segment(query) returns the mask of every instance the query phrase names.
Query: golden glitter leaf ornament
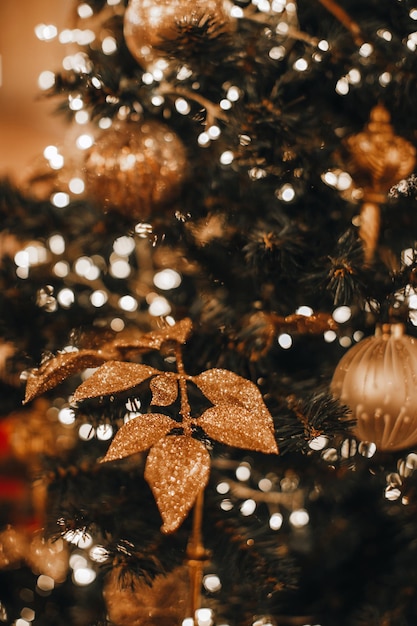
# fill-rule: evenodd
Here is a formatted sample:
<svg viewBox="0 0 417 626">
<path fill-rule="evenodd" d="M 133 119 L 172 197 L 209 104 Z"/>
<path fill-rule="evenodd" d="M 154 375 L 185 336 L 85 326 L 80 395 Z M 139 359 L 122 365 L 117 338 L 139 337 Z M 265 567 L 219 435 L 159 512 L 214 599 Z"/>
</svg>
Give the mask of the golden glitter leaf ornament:
<svg viewBox="0 0 417 626">
<path fill-rule="evenodd" d="M 41 367 L 32 371 L 29 375 L 27 381 L 25 398 L 24 402 L 26 403 L 32 400 L 37 396 L 53 388 L 72 375 L 84 369 L 96 367 L 106 361 L 106 353 L 96 350 L 78 350 L 74 351 L 61 353 L 45 362 Z"/>
<path fill-rule="evenodd" d="M 150 382 L 150 388 L 152 392 L 152 397 L 151 404 L 159 406 L 168 406 L 174 403 L 178 396 L 178 379 L 176 374 L 167 372 L 153 378 Z"/>
<path fill-rule="evenodd" d="M 100 367 L 84 382 L 75 390 L 73 397 L 73 402 L 78 402 L 83 400 L 122 392 L 137 386 L 153 375 L 161 372 L 147 365 L 120 361 L 109 361 Z"/>
<path fill-rule="evenodd" d="M 198 424 L 203 427 L 208 436 L 222 443 L 236 447 L 249 449 L 269 454 L 278 452 L 277 444 L 269 422 L 264 420 L 263 415 L 255 415 L 242 407 L 235 404 L 220 404 L 206 410 L 198 420 Z"/>
<path fill-rule="evenodd" d="M 220 369 L 211 369 L 193 377 L 193 381 L 203 393 L 217 408 L 226 406 L 244 409 L 240 412 L 233 410 L 234 417 L 238 420 L 240 415 L 240 426 L 242 430 L 242 440 L 248 443 L 238 444 L 234 443 L 229 445 L 237 445 L 244 448 L 248 447 L 252 450 L 260 450 L 260 446 L 263 452 L 272 453 L 278 453 L 278 448 L 274 436 L 274 430 L 272 418 L 262 398 L 261 392 L 255 384 L 228 370 Z M 207 420 L 210 424 L 210 428 L 213 428 L 213 421 L 215 413 L 209 413 Z M 224 422 L 226 412 L 222 409 L 221 414 L 221 421 Z M 240 428 L 233 422 L 234 428 Z M 249 412 L 250 419 L 246 418 Z M 247 446 L 250 438 L 251 444 Z M 228 442 L 219 439 L 219 441 Z"/>
<path fill-rule="evenodd" d="M 173 341 L 179 344 L 185 344 L 191 333 L 192 327 L 192 323 L 189 318 L 185 318 L 176 323 L 172 326 L 137 335 L 132 334 L 128 337 L 123 337 L 113 340 L 112 344 L 115 348 L 122 349 L 159 350 L 163 343 Z"/>
<path fill-rule="evenodd" d="M 162 414 L 154 414 L 152 413 L 139 415 L 132 419 L 122 426 L 115 436 L 102 462 L 118 460 L 130 455 L 147 450 L 168 433 L 177 423 L 166 415 Z"/>
<path fill-rule="evenodd" d="M 152 491 L 163 520 L 162 533 L 172 533 L 181 525 L 191 509 L 199 493 L 206 487 L 210 472 L 210 457 L 203 443 L 190 437 L 182 435 L 165 437 L 153 446 L 148 456 L 145 469 L 145 477 Z"/>
</svg>

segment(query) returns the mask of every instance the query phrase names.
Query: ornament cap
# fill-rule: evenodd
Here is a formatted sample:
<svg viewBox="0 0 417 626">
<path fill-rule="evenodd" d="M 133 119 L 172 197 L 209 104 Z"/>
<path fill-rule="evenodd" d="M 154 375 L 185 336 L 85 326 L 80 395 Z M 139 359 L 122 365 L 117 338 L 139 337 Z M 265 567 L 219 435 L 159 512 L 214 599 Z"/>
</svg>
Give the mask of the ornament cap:
<svg viewBox="0 0 417 626">
<path fill-rule="evenodd" d="M 404 323 L 386 323 L 381 325 L 377 325 L 375 331 L 375 336 L 386 340 L 392 337 L 396 339 L 400 338 L 404 336 L 405 328 Z"/>
</svg>

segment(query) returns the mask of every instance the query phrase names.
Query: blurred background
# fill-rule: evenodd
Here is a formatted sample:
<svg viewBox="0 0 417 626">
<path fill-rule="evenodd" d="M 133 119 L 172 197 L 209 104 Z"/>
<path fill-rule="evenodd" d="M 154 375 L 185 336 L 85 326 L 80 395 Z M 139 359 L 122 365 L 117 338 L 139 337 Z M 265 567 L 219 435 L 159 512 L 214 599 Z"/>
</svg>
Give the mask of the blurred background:
<svg viewBox="0 0 417 626">
<path fill-rule="evenodd" d="M 33 162 L 43 151 L 44 147 L 50 143 L 61 144 L 65 134 L 66 126 L 64 120 L 54 112 L 55 106 L 54 102 L 42 97 L 38 84 L 39 74 L 45 70 L 54 70 L 60 65 L 65 48 L 56 37 L 48 41 L 40 41 L 35 34 L 35 29 L 38 24 L 54 24 L 59 29 L 68 25 L 72 4 L 71 0 L 0 0 L 0 45 L 1 67 L 0 106 L 0 176 L 7 175 L 18 181 L 25 177 Z"/>
</svg>

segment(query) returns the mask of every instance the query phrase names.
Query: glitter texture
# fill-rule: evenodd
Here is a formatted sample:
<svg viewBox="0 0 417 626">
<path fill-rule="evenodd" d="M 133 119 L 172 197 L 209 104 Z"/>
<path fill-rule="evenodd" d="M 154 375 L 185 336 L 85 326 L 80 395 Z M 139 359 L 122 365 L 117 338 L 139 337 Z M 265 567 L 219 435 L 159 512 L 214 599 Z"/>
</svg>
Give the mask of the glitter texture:
<svg viewBox="0 0 417 626">
<path fill-rule="evenodd" d="M 25 398 L 24 402 L 27 403 L 39 395 L 51 389 L 72 375 L 84 369 L 101 365 L 106 359 L 105 355 L 95 350 L 81 350 L 77 351 L 62 353 L 50 359 L 46 362 L 38 369 L 32 372 L 27 381 Z"/>
<path fill-rule="evenodd" d="M 197 385 L 206 397 L 216 406 L 209 410 L 207 420 L 209 429 L 217 434 L 212 436 L 228 444 L 235 436 L 231 434 L 239 427 L 243 429 L 238 443 L 229 444 L 272 453 L 279 453 L 274 436 L 274 427 L 272 417 L 268 410 L 256 385 L 230 371 L 222 369 L 210 369 L 193 378 L 193 382 Z M 227 422 L 227 428 L 231 428 L 231 433 L 229 441 L 224 441 L 227 434 L 221 431 L 225 428 Z M 230 408 L 232 411 L 230 420 L 226 418 L 226 413 Z M 242 442 L 251 440 L 251 445 L 247 446 Z M 203 424 L 204 420 L 199 419 L 199 424 Z M 247 409 L 239 412 L 235 409 Z M 207 429 L 207 434 L 211 435 Z"/>
<path fill-rule="evenodd" d="M 96 370 L 97 371 L 75 390 L 73 398 L 73 402 L 121 392 L 135 387 L 154 374 L 159 374 L 159 371 L 146 365 L 119 361 L 109 361 Z"/>
<path fill-rule="evenodd" d="M 150 388 L 152 392 L 152 399 L 151 404 L 161 406 L 168 406 L 173 403 L 174 403 L 178 395 L 178 384 L 177 375 L 168 372 L 158 376 L 155 376 L 150 382 Z"/>
<path fill-rule="evenodd" d="M 155 330 L 148 333 L 137 335 L 133 334 L 127 337 L 125 336 L 115 339 L 111 345 L 120 349 L 126 349 L 133 348 L 145 350 L 158 349 L 167 341 L 173 341 L 183 345 L 190 335 L 192 328 L 192 323 L 189 318 L 185 318 L 174 325 L 160 330 Z"/>
<path fill-rule="evenodd" d="M 102 462 L 118 460 L 135 453 L 143 451 L 149 448 L 167 434 L 176 424 L 176 422 L 164 414 L 141 414 L 123 425 L 115 436 Z"/>
<path fill-rule="evenodd" d="M 267 422 L 263 414 L 253 414 L 237 404 L 221 404 L 210 408 L 204 412 L 198 420 L 198 425 L 203 427 L 209 437 L 226 444 L 232 446 L 249 449 L 265 453 L 278 453 L 278 447 L 272 432 L 271 432 L 269 420 Z"/>
<path fill-rule="evenodd" d="M 197 496 L 205 487 L 208 481 L 210 470 L 210 457 L 205 447 L 201 442 L 186 436 L 169 436 L 156 443 L 148 455 L 145 471 L 145 477 L 153 493 L 163 521 L 162 532 L 167 533 L 174 532 L 183 522 L 193 505 Z"/>
</svg>

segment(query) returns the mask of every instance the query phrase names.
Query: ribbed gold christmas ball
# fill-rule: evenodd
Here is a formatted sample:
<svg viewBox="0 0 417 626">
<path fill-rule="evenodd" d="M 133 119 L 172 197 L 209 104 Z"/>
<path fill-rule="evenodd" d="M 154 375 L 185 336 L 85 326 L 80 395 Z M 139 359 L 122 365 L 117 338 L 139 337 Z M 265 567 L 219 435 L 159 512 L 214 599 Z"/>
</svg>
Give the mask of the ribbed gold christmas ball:
<svg viewBox="0 0 417 626">
<path fill-rule="evenodd" d="M 186 173 L 187 163 L 186 150 L 180 138 L 166 125 L 156 120 L 138 122 L 130 121 L 119 122 L 102 134 L 88 152 L 85 161 L 85 176 L 87 192 L 96 202 L 101 204 L 104 211 L 113 210 L 139 221 L 147 220 L 154 211 L 165 207 L 179 196 Z"/>
<path fill-rule="evenodd" d="M 209 22 L 215 27 L 222 27 L 226 29 L 231 23 L 230 17 L 225 9 L 224 0 L 130 0 L 124 16 L 124 33 L 126 44 L 132 55 L 142 67 L 146 68 L 158 59 L 167 56 L 163 49 L 165 43 L 174 43 L 179 35 L 179 26 L 201 26 Z"/>
<path fill-rule="evenodd" d="M 417 340 L 405 334 L 403 324 L 387 324 L 377 329 L 374 336 L 366 338 L 350 349 L 340 361 L 334 373 L 331 385 L 332 393 L 351 409 L 353 417 L 357 419 L 356 435 L 362 442 L 374 442 L 380 451 L 393 451 L 408 448 L 417 444 Z"/>
</svg>

